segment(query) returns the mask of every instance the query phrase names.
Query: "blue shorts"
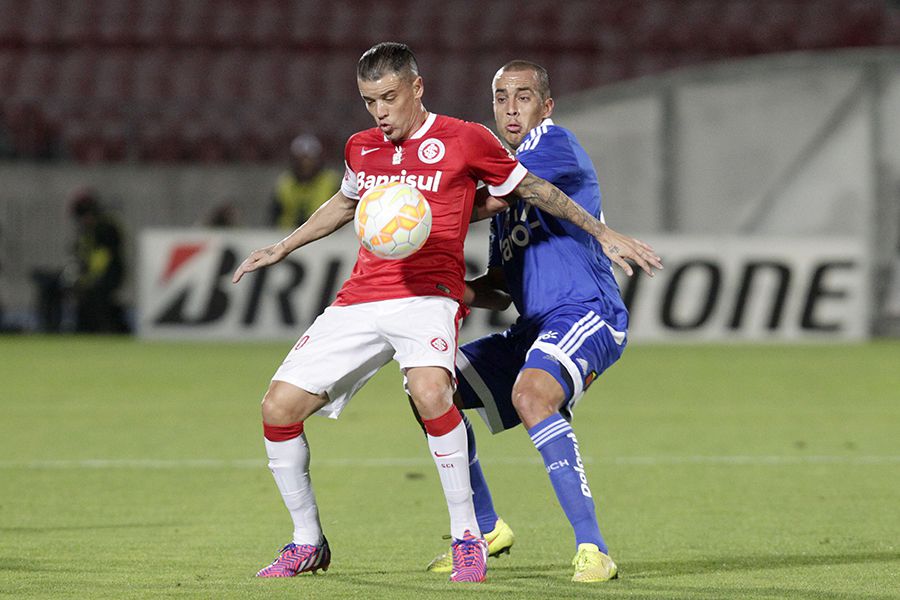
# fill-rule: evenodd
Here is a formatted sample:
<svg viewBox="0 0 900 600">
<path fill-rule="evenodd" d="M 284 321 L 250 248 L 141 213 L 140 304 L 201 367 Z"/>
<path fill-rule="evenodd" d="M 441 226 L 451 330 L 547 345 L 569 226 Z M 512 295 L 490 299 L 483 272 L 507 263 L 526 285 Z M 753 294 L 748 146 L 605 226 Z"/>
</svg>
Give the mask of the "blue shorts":
<svg viewBox="0 0 900 600">
<path fill-rule="evenodd" d="M 521 422 L 511 401 L 512 388 L 519 372 L 525 368 L 537 368 L 545 371 L 556 379 L 562 387 L 566 399 L 559 412 L 569 421 L 575 405 L 593 381 L 620 357 L 626 344 L 625 330 L 616 330 L 600 315 L 600 306 L 582 305 L 564 305 L 538 321 L 517 321 L 508 331 L 483 337 L 459 347 L 456 359 L 458 388 L 464 408 L 476 408 L 494 434 L 513 427 Z"/>
</svg>

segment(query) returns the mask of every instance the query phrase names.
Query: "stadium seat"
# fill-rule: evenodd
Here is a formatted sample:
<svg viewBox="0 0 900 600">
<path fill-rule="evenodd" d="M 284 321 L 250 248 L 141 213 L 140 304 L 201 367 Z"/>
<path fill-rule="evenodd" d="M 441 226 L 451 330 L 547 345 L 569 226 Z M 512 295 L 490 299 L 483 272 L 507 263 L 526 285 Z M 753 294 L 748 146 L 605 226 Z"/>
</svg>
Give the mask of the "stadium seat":
<svg viewBox="0 0 900 600">
<path fill-rule="evenodd" d="M 170 63 L 166 55 L 159 51 L 142 51 L 135 55 L 133 66 L 133 88 L 134 98 L 146 101 L 157 102 L 169 96 L 168 72 L 167 67 Z"/>
<path fill-rule="evenodd" d="M 550 5 L 540 0 L 468 2 L 464 0 L 338 0 L 329 3 L 310 0 L 154 0 L 69 2 L 0 0 L 0 87 L 3 91 L 5 138 L 15 140 L 17 156 L 51 156 L 53 146 L 70 147 L 76 160 L 281 160 L 285 137 L 312 121 L 325 146 L 340 153 L 345 136 L 370 122 L 360 108 L 353 80 L 336 74 L 353 72 L 360 47 L 387 38 L 407 40 L 418 53 L 428 84 L 429 108 L 483 121 L 489 119 L 488 107 L 474 105 L 471 96 L 459 93 L 459 81 L 487 81 L 512 44 L 518 54 L 542 62 L 552 71 L 556 95 L 706 61 L 783 51 L 900 44 L 900 11 L 874 0 L 683 0 L 574 0 Z M 100 129 L 83 107 L 98 101 L 132 107 L 130 112 Z M 13 101 L 30 105 L 29 111 L 5 106 Z M 56 134 L 56 122 L 67 124 Z"/>
</svg>

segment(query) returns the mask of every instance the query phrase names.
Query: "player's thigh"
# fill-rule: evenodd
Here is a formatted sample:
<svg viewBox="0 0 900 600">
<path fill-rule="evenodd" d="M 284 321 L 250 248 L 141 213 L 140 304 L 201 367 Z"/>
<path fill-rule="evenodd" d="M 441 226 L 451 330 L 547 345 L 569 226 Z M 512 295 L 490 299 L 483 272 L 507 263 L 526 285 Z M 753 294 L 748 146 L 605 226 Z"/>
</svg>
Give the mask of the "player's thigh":
<svg viewBox="0 0 900 600">
<path fill-rule="evenodd" d="M 271 425 L 285 425 L 305 420 L 311 415 L 322 408 L 329 401 L 326 394 L 313 394 L 286 381 L 272 380 L 263 399 L 261 410 L 264 423 Z"/>
<path fill-rule="evenodd" d="M 377 302 L 346 306 L 330 306 L 314 321 L 289 352 L 273 377 L 273 381 L 285 382 L 316 396 L 326 396 L 327 402 L 321 409 L 322 414 L 336 418 L 349 400 L 381 367 L 391 360 L 393 350 L 380 334 L 374 325 L 377 313 Z"/>
<path fill-rule="evenodd" d="M 523 368 L 543 370 L 554 378 L 562 389 L 564 400 L 559 407 L 565 417 L 571 417 L 571 411 L 593 381 L 620 357 L 625 345 L 624 332 L 617 331 L 610 326 L 599 311 L 588 307 L 568 307 L 546 319 L 542 324 L 541 329 L 527 354 Z"/>
<path fill-rule="evenodd" d="M 428 296 L 382 301 L 383 308 L 377 318 L 377 328 L 395 351 L 394 357 L 403 371 L 416 367 L 442 367 L 452 377 L 454 370 L 454 359 L 461 316 L 460 305 L 452 299 L 436 296 Z"/>
<path fill-rule="evenodd" d="M 462 345 L 456 355 L 459 403 L 463 408 L 476 409 L 483 418 L 491 431 L 495 433 L 514 427 L 520 423 L 519 417 L 511 402 L 513 386 L 522 364 L 528 344 L 523 343 L 513 334 L 507 332 L 503 334 L 492 334 Z"/>
</svg>

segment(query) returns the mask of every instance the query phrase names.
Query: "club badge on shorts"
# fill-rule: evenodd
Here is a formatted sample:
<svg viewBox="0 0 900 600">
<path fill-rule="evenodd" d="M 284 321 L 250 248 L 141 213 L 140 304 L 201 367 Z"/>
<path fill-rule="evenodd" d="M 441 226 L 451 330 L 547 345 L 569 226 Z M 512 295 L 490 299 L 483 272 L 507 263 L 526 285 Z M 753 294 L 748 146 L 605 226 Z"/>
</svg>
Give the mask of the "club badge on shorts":
<svg viewBox="0 0 900 600">
<path fill-rule="evenodd" d="M 450 347 L 449 343 L 444 339 L 440 337 L 436 337 L 431 339 L 430 344 L 433 348 L 443 353 L 448 351 Z"/>
</svg>

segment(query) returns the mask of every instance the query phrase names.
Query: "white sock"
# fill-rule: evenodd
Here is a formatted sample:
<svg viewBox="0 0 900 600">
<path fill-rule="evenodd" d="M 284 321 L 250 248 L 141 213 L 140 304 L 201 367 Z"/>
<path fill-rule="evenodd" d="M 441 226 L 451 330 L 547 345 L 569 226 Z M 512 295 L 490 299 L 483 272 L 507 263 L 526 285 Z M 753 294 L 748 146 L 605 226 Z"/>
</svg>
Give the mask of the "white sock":
<svg viewBox="0 0 900 600">
<path fill-rule="evenodd" d="M 453 430 L 442 436 L 427 435 L 428 444 L 433 458 L 436 464 L 446 499 L 450 516 L 450 531 L 453 538 L 462 539 L 467 529 L 476 537 L 481 537 L 475 514 L 469 476 L 467 438 L 464 423 L 460 422 Z"/>
<path fill-rule="evenodd" d="M 294 523 L 293 543 L 298 544 L 320 545 L 324 539 L 319 519 L 318 510 L 309 474 L 310 453 L 304 433 L 299 436 L 285 441 L 276 442 L 265 439 L 266 452 L 269 460 L 268 464 L 284 502 Z"/>
</svg>

